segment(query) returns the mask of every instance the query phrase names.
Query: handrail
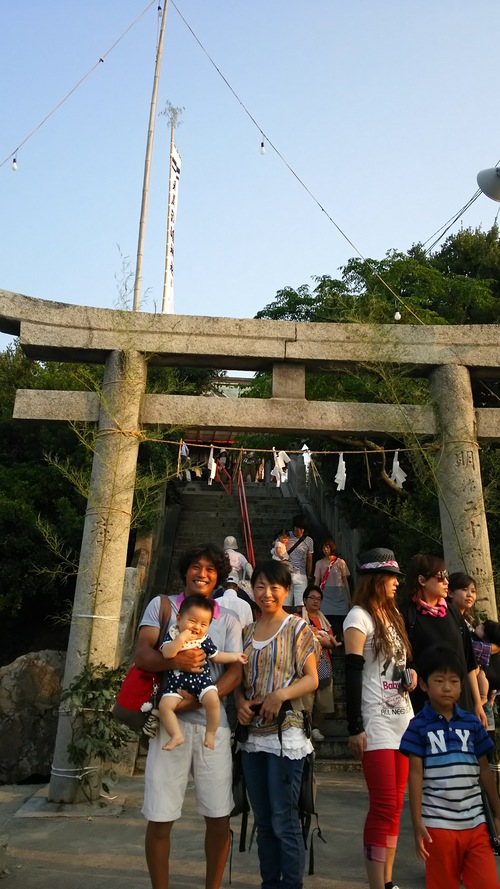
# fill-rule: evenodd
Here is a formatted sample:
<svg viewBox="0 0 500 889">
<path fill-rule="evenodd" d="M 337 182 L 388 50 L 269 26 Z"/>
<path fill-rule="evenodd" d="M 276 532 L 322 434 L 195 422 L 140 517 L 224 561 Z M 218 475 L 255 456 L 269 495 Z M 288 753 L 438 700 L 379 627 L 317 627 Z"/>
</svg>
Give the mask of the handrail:
<svg viewBox="0 0 500 889">
<path fill-rule="evenodd" d="M 247 559 L 254 568 L 255 565 L 255 558 L 249 517 L 246 497 L 244 481 L 240 466 L 238 473 L 238 493 L 240 505 L 243 530 Z"/>
<path fill-rule="evenodd" d="M 216 472 L 214 478 L 215 481 L 219 481 L 224 489 L 228 495 L 231 495 L 232 489 L 232 479 L 231 475 L 227 471 L 226 469 L 217 459 L 216 464 Z M 224 476 L 227 476 L 228 481 L 225 484 L 224 480 Z"/>
</svg>

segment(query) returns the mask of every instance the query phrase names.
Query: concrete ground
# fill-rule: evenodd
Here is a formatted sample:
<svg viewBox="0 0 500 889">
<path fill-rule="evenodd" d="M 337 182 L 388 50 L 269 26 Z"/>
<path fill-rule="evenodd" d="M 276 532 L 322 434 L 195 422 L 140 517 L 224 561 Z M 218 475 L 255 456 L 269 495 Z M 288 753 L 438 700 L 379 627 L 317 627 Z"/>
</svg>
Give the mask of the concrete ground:
<svg viewBox="0 0 500 889">
<path fill-rule="evenodd" d="M 46 803 L 46 787 L 17 785 L 0 787 L 0 837 L 6 853 L 0 863 L 2 874 L 2 889 L 107 889 L 150 889 L 143 851 L 145 823 L 140 812 L 143 789 L 143 777 L 125 778 L 110 792 L 118 798 L 101 806 L 83 805 L 72 809 L 70 816 L 62 807 Z M 321 773 L 317 775 L 318 787 L 317 801 L 321 827 L 327 844 L 315 841 L 315 875 L 305 877 L 304 889 L 363 889 L 367 886 L 362 857 L 362 828 L 367 806 L 367 795 L 362 775 L 355 773 Z M 190 889 L 204 886 L 203 821 L 196 813 L 193 788 L 187 792 L 183 817 L 176 825 L 172 834 L 171 889 Z M 407 803 L 405 803 L 394 877 L 400 889 L 424 889 L 424 866 L 415 856 Z M 234 819 L 235 848 L 233 852 L 231 885 L 227 866 L 222 886 L 237 889 L 253 889 L 260 886 L 256 845 L 247 853 L 238 853 L 239 819 Z"/>
</svg>

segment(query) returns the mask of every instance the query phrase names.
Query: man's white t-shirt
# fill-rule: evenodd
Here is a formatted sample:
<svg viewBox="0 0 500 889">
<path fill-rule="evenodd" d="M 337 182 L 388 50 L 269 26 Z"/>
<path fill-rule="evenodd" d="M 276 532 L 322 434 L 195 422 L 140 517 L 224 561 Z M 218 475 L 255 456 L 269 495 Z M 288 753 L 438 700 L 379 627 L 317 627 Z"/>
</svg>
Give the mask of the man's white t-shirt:
<svg viewBox="0 0 500 889">
<path fill-rule="evenodd" d="M 224 594 L 217 599 L 220 605 L 227 609 L 236 613 L 240 622 L 242 628 L 253 622 L 253 615 L 252 610 L 247 601 L 238 597 L 236 590 L 230 588 L 225 590 Z"/>
<path fill-rule="evenodd" d="M 219 607 L 218 600 L 213 600 L 215 611 L 208 632 L 218 650 L 232 652 L 242 650 L 242 636 L 241 626 L 236 614 L 230 612 L 224 607 Z M 156 596 L 147 606 L 139 626 L 151 626 L 160 628 L 160 596 Z M 201 724 L 206 724 L 206 712 L 204 707 L 177 714 L 179 718 L 186 721 Z M 172 612 L 168 630 L 175 624 L 179 605 L 182 596 L 169 597 L 172 605 Z M 228 666 L 210 661 L 210 670 L 215 683 Z M 220 722 L 221 726 L 228 726 L 224 705 L 221 705 Z"/>
</svg>

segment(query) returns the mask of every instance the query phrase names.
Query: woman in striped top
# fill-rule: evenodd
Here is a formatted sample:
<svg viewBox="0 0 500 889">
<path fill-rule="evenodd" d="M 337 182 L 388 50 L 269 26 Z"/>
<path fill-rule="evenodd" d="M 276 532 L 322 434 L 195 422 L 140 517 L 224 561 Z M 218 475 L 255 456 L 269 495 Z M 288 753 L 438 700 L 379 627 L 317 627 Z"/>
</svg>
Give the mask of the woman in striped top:
<svg viewBox="0 0 500 889">
<path fill-rule="evenodd" d="M 236 693 L 239 723 L 248 727 L 248 739 L 242 743 L 244 775 L 257 829 L 257 843 L 263 888 L 279 886 L 285 889 L 301 889 L 305 862 L 305 853 L 299 815 L 299 796 L 305 758 L 313 749 L 304 729 L 301 697 L 317 689 L 317 644 L 310 628 L 302 618 L 286 612 L 283 607 L 291 587 L 291 575 L 288 566 L 272 559 L 257 565 L 251 578 L 255 600 L 262 613 L 261 619 L 243 629 L 243 650 L 249 659 L 245 667 L 243 685 Z"/>
</svg>

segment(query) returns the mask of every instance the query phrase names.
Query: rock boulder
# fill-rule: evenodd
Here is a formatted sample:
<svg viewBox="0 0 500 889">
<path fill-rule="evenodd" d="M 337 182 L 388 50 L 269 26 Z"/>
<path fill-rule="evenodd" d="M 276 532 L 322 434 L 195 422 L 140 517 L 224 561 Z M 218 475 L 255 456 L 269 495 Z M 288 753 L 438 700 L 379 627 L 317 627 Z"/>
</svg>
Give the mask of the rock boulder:
<svg viewBox="0 0 500 889">
<path fill-rule="evenodd" d="M 65 656 L 65 652 L 46 650 L 24 654 L 10 664 L 0 668 L 0 784 L 19 783 L 35 775 L 49 776 L 54 749 Z"/>
</svg>

